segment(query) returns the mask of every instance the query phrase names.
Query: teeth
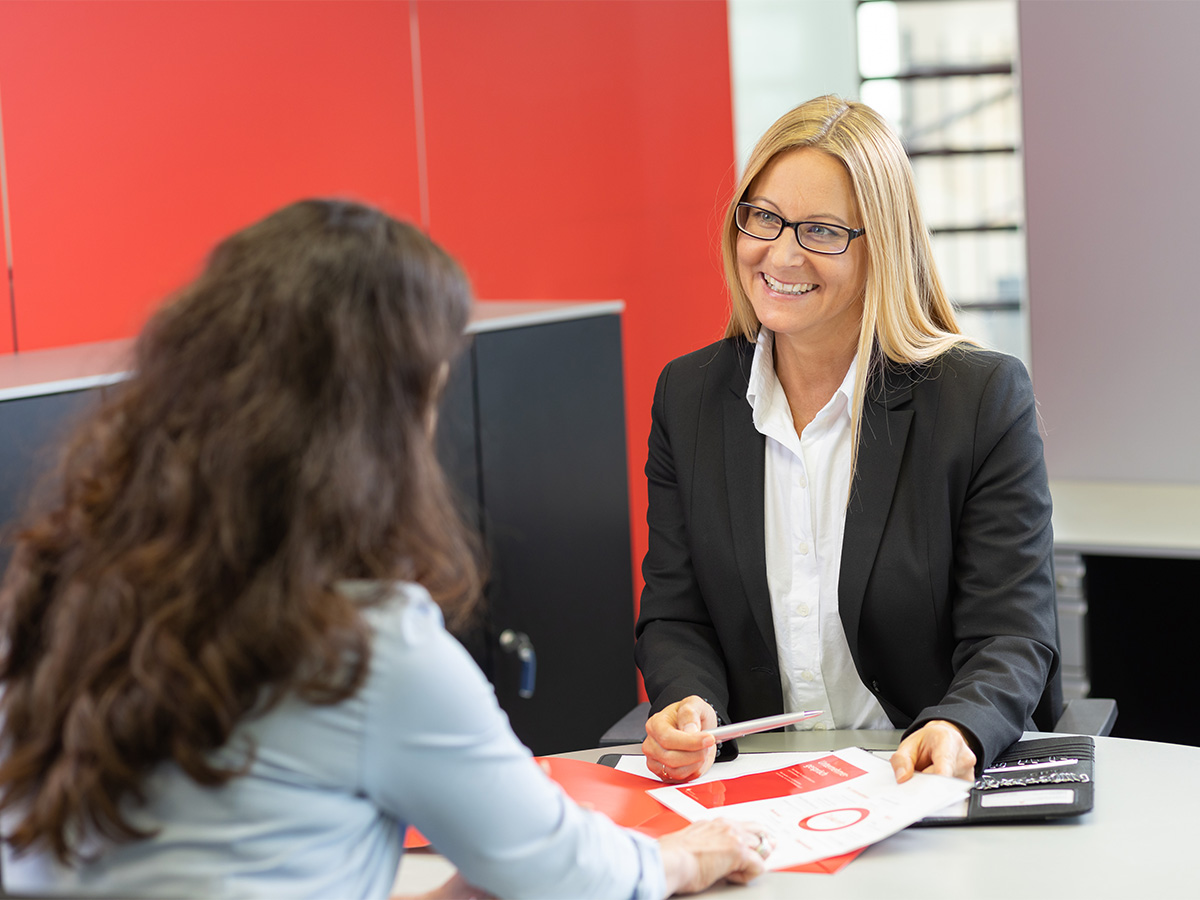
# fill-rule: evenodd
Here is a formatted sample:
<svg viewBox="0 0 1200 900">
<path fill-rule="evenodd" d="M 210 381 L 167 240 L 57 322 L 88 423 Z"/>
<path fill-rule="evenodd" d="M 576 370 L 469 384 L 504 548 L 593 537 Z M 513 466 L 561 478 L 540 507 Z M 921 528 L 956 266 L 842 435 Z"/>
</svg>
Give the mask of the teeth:
<svg viewBox="0 0 1200 900">
<path fill-rule="evenodd" d="M 815 288 L 815 285 L 806 283 L 788 284 L 779 281 L 764 273 L 764 278 L 770 288 L 777 292 L 787 294 L 800 294 L 805 293 Z"/>
</svg>

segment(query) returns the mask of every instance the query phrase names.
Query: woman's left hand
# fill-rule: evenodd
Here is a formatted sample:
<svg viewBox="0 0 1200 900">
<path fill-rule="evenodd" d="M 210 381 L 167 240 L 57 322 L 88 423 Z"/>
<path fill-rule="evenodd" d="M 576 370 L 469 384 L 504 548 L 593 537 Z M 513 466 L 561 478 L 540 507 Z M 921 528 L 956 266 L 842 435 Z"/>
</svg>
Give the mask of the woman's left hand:
<svg viewBox="0 0 1200 900">
<path fill-rule="evenodd" d="M 950 776 L 973 781 L 977 758 L 961 729 L 952 723 L 942 720 L 932 720 L 904 739 L 890 760 L 898 783 L 902 783 L 910 779 L 915 772 Z"/>
</svg>

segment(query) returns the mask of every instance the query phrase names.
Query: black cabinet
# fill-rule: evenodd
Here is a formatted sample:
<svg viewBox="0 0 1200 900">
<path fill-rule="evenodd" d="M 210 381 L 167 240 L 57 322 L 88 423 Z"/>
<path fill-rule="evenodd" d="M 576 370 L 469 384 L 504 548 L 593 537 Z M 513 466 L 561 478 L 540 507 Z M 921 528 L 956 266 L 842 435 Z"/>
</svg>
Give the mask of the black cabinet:
<svg viewBox="0 0 1200 900">
<path fill-rule="evenodd" d="M 485 636 L 462 636 L 493 683 L 517 735 L 538 755 L 595 746 L 603 731 L 637 702 L 632 650 L 632 592 L 620 324 L 618 315 L 603 316 L 478 333 L 465 364 L 473 375 L 476 449 L 475 490 L 482 507 L 481 526 L 491 561 Z M 522 663 L 518 656 L 526 636 L 537 659 L 532 696 L 521 696 Z M 472 468 L 455 462 L 448 463 L 469 478 Z"/>
<path fill-rule="evenodd" d="M 1111 555 L 1085 555 L 1086 627 L 1091 695 L 1116 699 L 1119 711 L 1112 736 L 1200 746 L 1200 722 L 1194 717 L 1200 701 L 1195 675 L 1195 636 L 1200 630 L 1200 560 L 1183 558 L 1127 557 Z"/>
<path fill-rule="evenodd" d="M 0 526 L 0 573 L 6 568 L 11 554 L 10 538 L 18 516 L 28 503 L 38 485 L 52 471 L 58 460 L 58 449 L 74 423 L 96 400 L 100 389 L 93 388 L 14 398 L 0 401 Z"/>
<path fill-rule="evenodd" d="M 489 561 L 486 606 L 478 626 L 458 636 L 490 679 L 517 735 L 538 755 L 595 746 L 604 730 L 637 702 L 632 645 L 633 614 L 621 350 L 620 316 L 607 313 L 563 320 L 522 317 L 514 328 L 503 319 L 487 319 L 451 372 L 439 417 L 438 453 L 461 498 L 465 516 L 482 531 Z M 0 522 L 9 524 L 26 501 L 33 478 L 52 460 L 57 439 L 102 388 L 45 394 L 33 385 L 25 396 L 0 401 Z M 529 666 L 520 656 L 536 658 L 536 679 L 528 685 Z"/>
</svg>

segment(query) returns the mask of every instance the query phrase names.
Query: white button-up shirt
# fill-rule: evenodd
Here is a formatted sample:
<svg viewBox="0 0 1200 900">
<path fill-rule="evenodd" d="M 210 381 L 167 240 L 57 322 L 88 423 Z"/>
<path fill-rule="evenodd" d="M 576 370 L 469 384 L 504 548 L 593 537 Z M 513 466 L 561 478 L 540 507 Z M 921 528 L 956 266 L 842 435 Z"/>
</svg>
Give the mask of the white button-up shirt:
<svg viewBox="0 0 1200 900">
<path fill-rule="evenodd" d="M 798 436 L 788 401 L 774 369 L 773 333 L 764 327 L 760 332 L 752 364 L 747 395 L 756 429 L 766 437 L 765 464 L 765 529 L 766 567 L 778 652 L 785 711 L 824 710 L 823 715 L 791 727 L 803 729 L 889 729 L 894 727 L 876 700 L 860 680 L 851 657 L 838 610 L 838 586 L 850 475 L 852 440 L 851 412 L 857 359 L 853 360 L 839 389 Z"/>
</svg>

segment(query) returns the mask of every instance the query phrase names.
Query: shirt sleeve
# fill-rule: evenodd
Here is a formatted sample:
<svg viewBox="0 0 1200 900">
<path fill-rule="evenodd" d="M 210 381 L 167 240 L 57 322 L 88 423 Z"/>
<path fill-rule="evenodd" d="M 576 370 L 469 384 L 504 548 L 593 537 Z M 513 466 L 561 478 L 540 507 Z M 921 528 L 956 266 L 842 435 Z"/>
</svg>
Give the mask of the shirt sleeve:
<svg viewBox="0 0 1200 900">
<path fill-rule="evenodd" d="M 504 897 L 612 897 L 657 898 L 665 895 L 665 878 L 657 841 L 615 825 L 604 815 L 579 808 L 544 773 L 513 734 L 491 688 L 462 646 L 444 630 L 440 611 L 420 587 L 403 586 L 397 597 L 370 615 L 375 632 L 369 680 L 364 689 L 367 711 L 363 752 L 363 788 L 381 809 L 416 828 L 473 884 Z"/>
</svg>

